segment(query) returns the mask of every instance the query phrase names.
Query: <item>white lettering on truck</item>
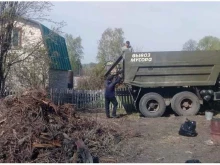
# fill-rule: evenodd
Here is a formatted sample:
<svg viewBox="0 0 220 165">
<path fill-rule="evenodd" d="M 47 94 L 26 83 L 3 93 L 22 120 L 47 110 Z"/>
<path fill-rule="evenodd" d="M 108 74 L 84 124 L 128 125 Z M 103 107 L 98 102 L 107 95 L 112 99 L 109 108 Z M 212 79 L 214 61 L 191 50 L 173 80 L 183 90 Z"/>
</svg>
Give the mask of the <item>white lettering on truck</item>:
<svg viewBox="0 0 220 165">
<path fill-rule="evenodd" d="M 151 62 L 152 60 L 151 54 L 149 53 L 141 53 L 137 54 L 135 53 L 133 54 L 132 55 L 131 62 Z"/>
</svg>

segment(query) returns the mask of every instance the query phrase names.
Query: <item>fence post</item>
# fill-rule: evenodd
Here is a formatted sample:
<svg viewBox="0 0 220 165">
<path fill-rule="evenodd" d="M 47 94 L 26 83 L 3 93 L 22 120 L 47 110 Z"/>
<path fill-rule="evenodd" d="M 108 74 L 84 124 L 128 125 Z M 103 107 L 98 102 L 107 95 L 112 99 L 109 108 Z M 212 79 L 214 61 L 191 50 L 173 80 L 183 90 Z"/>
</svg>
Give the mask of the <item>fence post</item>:
<svg viewBox="0 0 220 165">
<path fill-rule="evenodd" d="M 75 90 L 71 89 L 71 104 L 74 104 L 74 91 Z"/>
</svg>

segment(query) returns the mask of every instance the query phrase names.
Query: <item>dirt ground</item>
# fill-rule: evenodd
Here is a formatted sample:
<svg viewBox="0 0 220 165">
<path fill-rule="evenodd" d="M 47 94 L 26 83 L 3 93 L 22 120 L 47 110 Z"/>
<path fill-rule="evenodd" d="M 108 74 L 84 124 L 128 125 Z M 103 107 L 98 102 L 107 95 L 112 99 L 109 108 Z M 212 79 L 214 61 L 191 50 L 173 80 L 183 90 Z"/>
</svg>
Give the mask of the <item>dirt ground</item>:
<svg viewBox="0 0 220 165">
<path fill-rule="evenodd" d="M 151 118 L 147 118 L 141 117 L 137 114 L 125 115 L 125 112 L 118 112 L 122 116 L 117 119 L 106 119 L 105 117 L 104 110 L 90 110 L 85 112 L 81 112 L 81 115 L 90 116 L 88 117 L 94 118 L 100 123 L 117 129 L 126 136 L 116 138 L 115 152 L 107 158 L 110 162 L 115 160 L 119 163 L 183 163 L 187 160 L 192 159 L 197 159 L 204 163 L 220 163 L 220 146 L 214 144 L 210 145 L 205 142 L 211 139 L 210 132 L 210 121 L 206 120 L 204 115 L 199 115 L 191 117 L 187 119 L 196 121 L 197 126 L 196 130 L 198 133 L 198 137 L 185 137 L 178 134 L 181 124 L 185 122 L 186 117 L 181 117 L 173 115 L 169 117 Z"/>
</svg>

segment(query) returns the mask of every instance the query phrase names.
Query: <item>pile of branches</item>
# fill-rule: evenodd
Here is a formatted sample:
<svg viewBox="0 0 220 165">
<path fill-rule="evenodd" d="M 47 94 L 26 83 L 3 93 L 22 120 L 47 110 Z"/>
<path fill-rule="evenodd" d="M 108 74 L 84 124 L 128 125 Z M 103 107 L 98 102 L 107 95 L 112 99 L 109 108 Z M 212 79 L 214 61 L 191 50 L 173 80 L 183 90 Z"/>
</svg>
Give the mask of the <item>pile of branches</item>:
<svg viewBox="0 0 220 165">
<path fill-rule="evenodd" d="M 111 129 L 105 128 L 96 123 L 94 120 L 77 116 L 74 106 L 67 104 L 60 106 L 55 105 L 45 96 L 47 96 L 46 92 L 39 90 L 30 90 L 17 97 L 8 97 L 1 101 L 0 106 L 0 163 L 79 163 L 86 162 L 84 163 L 94 162 L 94 157 L 98 156 L 99 157 L 111 153 L 113 148 L 115 135 L 119 136 L 116 131 Z"/>
</svg>

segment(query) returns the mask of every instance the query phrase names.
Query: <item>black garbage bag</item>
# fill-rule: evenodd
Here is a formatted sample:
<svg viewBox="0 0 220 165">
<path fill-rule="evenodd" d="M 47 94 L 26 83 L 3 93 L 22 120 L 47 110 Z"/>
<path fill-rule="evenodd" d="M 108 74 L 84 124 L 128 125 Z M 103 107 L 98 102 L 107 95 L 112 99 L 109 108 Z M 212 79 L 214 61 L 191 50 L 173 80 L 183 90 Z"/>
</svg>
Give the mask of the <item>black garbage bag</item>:
<svg viewBox="0 0 220 165">
<path fill-rule="evenodd" d="M 93 157 L 93 163 L 99 163 L 99 158 L 97 157 Z"/>
<path fill-rule="evenodd" d="M 196 131 L 196 123 L 195 121 L 191 121 L 187 119 L 186 119 L 185 123 L 181 125 L 179 132 L 179 135 L 191 137 L 194 137 L 198 135 L 198 133 Z"/>
<path fill-rule="evenodd" d="M 188 160 L 184 163 L 201 163 L 199 160 L 195 159 L 190 159 L 192 160 Z"/>
</svg>

